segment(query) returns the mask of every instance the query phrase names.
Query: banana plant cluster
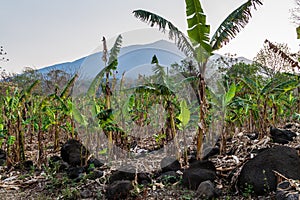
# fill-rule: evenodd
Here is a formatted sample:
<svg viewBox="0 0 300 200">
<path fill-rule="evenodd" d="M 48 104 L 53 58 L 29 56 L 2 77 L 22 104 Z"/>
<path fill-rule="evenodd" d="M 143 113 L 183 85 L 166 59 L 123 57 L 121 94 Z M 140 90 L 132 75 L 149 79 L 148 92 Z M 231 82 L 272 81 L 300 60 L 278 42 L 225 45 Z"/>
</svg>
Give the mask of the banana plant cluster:
<svg viewBox="0 0 300 200">
<path fill-rule="evenodd" d="M 246 67 L 258 69 L 246 74 L 238 70 L 234 71 L 227 70 L 227 82 L 231 83 L 230 89 L 226 91 L 225 95 L 230 95 L 233 90 L 231 89 L 235 88 L 234 96 L 226 106 L 226 115 L 225 120 L 227 125 L 225 125 L 231 129 L 228 132 L 234 133 L 234 128 L 237 128 L 251 132 L 255 132 L 259 133 L 259 137 L 261 138 L 269 134 L 268 129 L 269 125 L 276 126 L 284 125 L 287 122 L 298 119 L 294 117 L 299 114 L 299 95 L 298 91 L 300 84 L 299 79 L 299 75 L 279 72 L 274 76 L 264 77 L 259 74 L 259 67 L 255 64 L 250 64 Z M 240 66 L 242 64 L 236 64 Z"/>
<path fill-rule="evenodd" d="M 1 108 L 0 123 L 0 144 L 2 149 L 6 149 L 7 153 L 7 165 L 12 165 L 18 162 L 23 162 L 27 159 L 26 154 L 27 145 L 32 144 L 36 145 L 37 152 L 36 157 L 40 165 L 45 161 L 46 156 L 45 148 L 48 148 L 52 144 L 55 152 L 60 148 L 60 140 L 67 138 L 71 138 L 75 137 L 76 133 L 74 120 L 80 120 L 82 117 L 73 104 L 69 94 L 76 77 L 75 75 L 60 92 L 57 88 L 52 94 L 46 95 L 42 95 L 34 92 L 36 87 L 41 87 L 41 84 L 39 80 L 34 81 L 30 86 L 22 89 L 18 87 L 8 87 L 5 93 L 0 93 L 0 104 Z"/>
<path fill-rule="evenodd" d="M 188 28 L 187 33 L 188 37 L 182 32 L 171 22 L 156 14 L 143 10 L 133 10 L 134 16 L 151 25 L 151 27 L 155 25 L 164 32 L 168 31 L 170 39 L 174 39 L 179 49 L 188 57 L 192 58 L 196 61 L 198 68 L 198 72 L 197 76 L 198 80 L 197 85 L 197 93 L 200 101 L 199 112 L 199 125 L 197 141 L 197 159 L 201 159 L 202 157 L 203 140 L 204 136 L 207 131 L 207 126 L 206 122 L 207 114 L 207 106 L 205 73 L 207 66 L 208 58 L 217 50 L 228 43 L 232 39 L 241 31 L 250 20 L 252 8 L 255 9 L 263 3 L 259 0 L 249 0 L 247 1 L 231 13 L 221 24 L 211 38 L 209 37 L 210 33 L 210 27 L 206 22 L 206 16 L 202 7 L 200 0 L 185 0 L 186 8 L 186 16 Z"/>
</svg>

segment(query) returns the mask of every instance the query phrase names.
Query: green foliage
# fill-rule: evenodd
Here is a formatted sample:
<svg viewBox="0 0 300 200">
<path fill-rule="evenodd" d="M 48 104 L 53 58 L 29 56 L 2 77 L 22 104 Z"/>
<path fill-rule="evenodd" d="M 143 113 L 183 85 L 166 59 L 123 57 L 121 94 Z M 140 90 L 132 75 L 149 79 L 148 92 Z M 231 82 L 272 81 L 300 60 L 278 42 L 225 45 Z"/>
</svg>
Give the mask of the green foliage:
<svg viewBox="0 0 300 200">
<path fill-rule="evenodd" d="M 231 103 L 226 108 L 226 122 L 235 123 L 233 126 L 242 127 L 246 127 L 251 131 L 255 131 L 259 132 L 261 137 L 268 133 L 268 126 L 271 124 L 275 125 L 278 124 L 283 124 L 285 120 L 292 119 L 295 114 L 299 103 L 299 95 L 297 95 L 297 88 L 299 88 L 299 79 L 297 75 L 285 73 L 278 73 L 274 76 L 269 76 L 271 77 L 261 75 L 262 66 L 255 64 L 247 65 L 243 63 L 238 63 L 225 71 L 225 87 L 227 87 L 229 83 L 233 84 L 237 82 L 236 86 L 235 97 L 231 98 L 230 92 L 226 95 L 230 95 Z"/>
<path fill-rule="evenodd" d="M 248 23 L 251 16 L 251 10 L 252 6 L 255 10 L 257 6 L 262 5 L 262 1 L 260 0 L 249 0 L 246 2 L 231 13 L 221 24 L 216 31 L 211 39 L 210 45 L 211 44 L 213 50 L 215 50 L 219 49 L 225 44 L 226 44 L 238 34 L 241 30 Z"/>
<path fill-rule="evenodd" d="M 108 65 L 103 68 L 96 76 L 93 80 L 88 89 L 87 94 L 90 98 L 91 97 L 95 98 L 99 87 L 101 84 L 103 80 L 104 75 L 107 74 L 111 74 L 114 69 L 115 71 L 118 64 L 117 57 L 117 56 L 120 50 L 122 42 L 122 37 L 123 36 L 119 35 L 116 40 L 111 50 L 110 51 L 110 56 L 109 58 Z"/>
<path fill-rule="evenodd" d="M 233 83 L 232 83 L 229 89 L 225 94 L 224 99 L 224 104 L 225 106 L 229 105 L 229 104 L 232 100 L 234 97 L 236 93 L 236 85 Z"/>
<path fill-rule="evenodd" d="M 200 44 L 201 52 L 203 50 L 209 53 L 213 51 L 209 43 L 210 26 L 206 24 L 206 15 L 205 15 L 201 6 L 200 1 L 196 0 L 187 0 L 185 1 L 186 5 L 186 12 L 188 28 L 187 32 L 189 37 L 193 44 L 194 48 L 198 45 Z"/>
<path fill-rule="evenodd" d="M 181 122 L 179 127 L 182 129 L 184 127 L 188 124 L 190 120 L 190 116 L 191 114 L 189 109 L 185 100 L 182 100 L 180 103 L 180 113 L 177 117 L 177 119 Z"/>
<path fill-rule="evenodd" d="M 62 190 L 62 198 L 68 200 L 79 199 L 80 197 L 80 192 L 75 188 L 71 188 L 67 186 L 67 187 Z"/>
<path fill-rule="evenodd" d="M 193 57 L 195 54 L 195 52 L 192 46 L 189 41 L 186 37 L 183 32 L 182 32 L 174 25 L 169 21 L 158 15 L 144 10 L 137 10 L 133 11 L 135 17 L 136 17 L 145 22 L 150 24 L 151 28 L 155 25 L 157 25 L 159 29 L 163 32 L 165 32 L 168 28 L 169 34 L 169 38 L 175 41 L 179 49 L 189 57 Z"/>
<path fill-rule="evenodd" d="M 253 186 L 249 184 L 247 184 L 246 187 L 243 192 L 242 195 L 247 198 L 250 198 L 252 194 L 253 196 L 254 193 Z"/>
<path fill-rule="evenodd" d="M 194 59 L 198 68 L 200 74 L 196 74 L 197 80 L 194 86 L 200 104 L 199 109 L 199 126 L 197 140 L 197 159 L 201 159 L 202 153 L 202 144 L 204 135 L 207 131 L 207 115 L 206 117 L 207 111 L 206 96 L 205 92 L 206 88 L 205 72 L 208 62 L 208 58 L 212 55 L 214 50 L 221 48 L 222 44 L 226 44 L 231 39 L 247 24 L 251 15 L 250 8 L 262 4 L 260 0 L 249 0 L 229 15 L 217 30 L 216 34 L 212 38 L 211 43 L 209 39 L 210 26 L 206 24 L 206 16 L 203 11 L 201 4 L 199 0 L 185 0 L 186 8 L 186 16 L 188 28 L 187 32 L 189 37 L 187 39 L 182 32 L 169 21 L 157 15 L 147 11 L 141 10 L 134 10 L 134 16 L 145 22 L 148 22 L 151 26 L 158 25 L 159 30 L 165 31 L 168 25 L 170 39 L 175 39 L 175 42 L 180 50 L 188 57 Z"/>
<path fill-rule="evenodd" d="M 122 42 L 122 37 L 120 34 L 116 39 L 114 44 L 110 51 L 110 54 L 108 62 L 108 66 L 109 66 L 107 70 L 111 71 L 112 70 L 116 70 L 118 64 L 117 59 L 119 53 L 121 48 Z"/>
</svg>

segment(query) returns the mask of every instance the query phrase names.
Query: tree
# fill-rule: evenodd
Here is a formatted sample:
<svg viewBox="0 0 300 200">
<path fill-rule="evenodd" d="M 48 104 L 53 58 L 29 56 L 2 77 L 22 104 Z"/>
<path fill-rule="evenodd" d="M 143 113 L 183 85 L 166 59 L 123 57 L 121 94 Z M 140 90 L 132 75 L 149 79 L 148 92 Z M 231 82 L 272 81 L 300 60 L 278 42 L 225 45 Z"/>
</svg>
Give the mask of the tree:
<svg viewBox="0 0 300 200">
<path fill-rule="evenodd" d="M 13 83 L 21 89 L 25 89 L 29 87 L 34 81 L 39 80 L 41 81 L 42 80 L 42 76 L 38 71 L 34 69 L 29 67 L 25 67 L 22 72 L 21 74 L 10 74 L 10 76 L 6 78 L 6 81 Z M 40 86 L 35 88 L 33 92 L 36 93 L 42 93 Z"/>
<path fill-rule="evenodd" d="M 205 77 L 205 71 L 207 66 L 208 58 L 212 55 L 214 51 L 219 49 L 224 45 L 225 45 L 238 34 L 243 27 L 248 23 L 251 16 L 251 8 L 257 9 L 255 8 L 263 3 L 259 0 L 249 0 L 235 10 L 224 20 L 211 38 L 209 38 L 210 30 L 210 26 L 206 22 L 206 15 L 205 15 L 199 0 L 185 0 L 186 6 L 186 13 L 188 28 L 187 32 L 189 38 L 186 38 L 183 32 L 182 32 L 174 25 L 169 21 L 160 16 L 145 10 L 133 10 L 134 16 L 145 22 L 147 22 L 152 26 L 157 25 L 160 30 L 164 32 L 169 28 L 169 35 L 170 39 L 174 39 L 176 44 L 181 51 L 186 54 L 187 57 L 191 57 L 196 60 L 199 73 L 197 74 L 198 84 L 198 93 L 200 100 L 199 118 L 200 118 L 197 137 L 197 159 L 201 159 L 202 153 L 203 137 L 206 131 L 206 121 L 205 123 L 207 109 L 206 96 L 205 92 L 206 88 Z"/>
<path fill-rule="evenodd" d="M 64 71 L 59 69 L 54 69 L 43 75 L 43 86 L 44 92 L 46 92 L 48 94 L 55 90 L 58 90 L 59 88 L 63 88 L 63 86 L 65 86 L 72 77 L 71 76 L 71 75 Z"/>
<path fill-rule="evenodd" d="M 295 0 L 296 6 L 295 8 L 291 10 L 292 17 L 293 23 L 297 25 L 296 31 L 297 33 L 297 38 L 300 39 L 300 0 Z"/>
<path fill-rule="evenodd" d="M 282 72 L 293 72 L 294 68 L 298 65 L 297 61 L 297 57 L 299 57 L 299 55 L 295 53 L 291 53 L 289 47 L 285 44 L 271 43 L 270 41 L 266 40 L 262 49 L 259 51 L 254 59 L 254 61 L 260 64 L 264 70 L 266 75 L 270 77 L 274 77 L 277 73 Z"/>
<path fill-rule="evenodd" d="M 10 60 L 7 58 L 6 57 L 7 53 L 3 48 L 3 46 L 0 46 L 0 61 L 3 61 L 6 62 Z"/>
</svg>

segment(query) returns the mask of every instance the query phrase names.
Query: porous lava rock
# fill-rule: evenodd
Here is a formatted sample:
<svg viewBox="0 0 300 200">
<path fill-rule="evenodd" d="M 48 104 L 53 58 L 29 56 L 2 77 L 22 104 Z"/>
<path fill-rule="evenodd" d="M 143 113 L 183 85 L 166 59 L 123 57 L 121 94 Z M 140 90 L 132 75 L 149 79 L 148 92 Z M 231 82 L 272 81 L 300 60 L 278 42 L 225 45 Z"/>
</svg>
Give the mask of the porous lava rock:
<svg viewBox="0 0 300 200">
<path fill-rule="evenodd" d="M 285 146 L 276 146 L 274 147 L 265 149 L 260 152 L 252 159 L 246 162 L 242 169 L 238 178 L 237 185 L 240 191 L 244 191 L 247 189 L 251 188 L 256 195 L 263 195 L 276 190 L 277 182 L 277 178 L 274 172 L 275 171 L 285 176 L 285 177 L 297 180 L 300 179 L 300 159 L 296 150 L 292 148 Z"/>
<path fill-rule="evenodd" d="M 70 165 L 73 166 L 82 166 L 86 165 L 86 162 L 89 155 L 89 152 L 84 145 L 80 142 L 74 139 L 70 139 L 66 143 L 65 142 L 61 148 L 61 155 L 62 159 Z"/>
</svg>

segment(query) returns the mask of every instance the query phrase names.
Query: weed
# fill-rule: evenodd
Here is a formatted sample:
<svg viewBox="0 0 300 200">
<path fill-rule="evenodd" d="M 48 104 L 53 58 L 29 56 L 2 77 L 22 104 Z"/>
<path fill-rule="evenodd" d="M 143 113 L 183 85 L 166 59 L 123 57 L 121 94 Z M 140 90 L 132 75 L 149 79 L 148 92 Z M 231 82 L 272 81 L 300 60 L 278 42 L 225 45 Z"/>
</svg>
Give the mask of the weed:
<svg viewBox="0 0 300 200">
<path fill-rule="evenodd" d="M 186 192 L 182 195 L 181 199 L 185 200 L 189 200 L 194 199 L 194 195 L 189 191 L 184 191 Z"/>
<path fill-rule="evenodd" d="M 66 188 L 61 191 L 62 193 L 63 199 L 69 200 L 78 199 L 80 198 L 80 192 L 75 188 L 71 188 L 67 186 Z"/>
<path fill-rule="evenodd" d="M 144 185 L 140 184 L 136 184 L 135 186 L 134 184 L 134 188 L 131 192 L 131 195 L 136 197 L 137 196 L 142 192 L 144 191 Z"/>
<path fill-rule="evenodd" d="M 246 187 L 245 187 L 243 192 L 242 195 L 247 198 L 251 198 L 251 196 L 254 192 L 253 189 L 253 185 L 249 184 L 246 183 Z"/>
</svg>

